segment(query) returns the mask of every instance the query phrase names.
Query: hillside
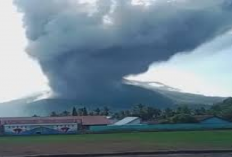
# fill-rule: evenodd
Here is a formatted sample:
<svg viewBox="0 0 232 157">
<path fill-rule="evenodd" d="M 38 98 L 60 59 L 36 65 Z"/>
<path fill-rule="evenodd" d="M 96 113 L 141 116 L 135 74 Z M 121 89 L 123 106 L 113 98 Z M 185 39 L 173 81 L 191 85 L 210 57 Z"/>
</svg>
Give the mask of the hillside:
<svg viewBox="0 0 232 157">
<path fill-rule="evenodd" d="M 166 97 L 170 99 L 175 103 L 173 104 L 181 104 L 193 106 L 198 105 L 212 105 L 221 102 L 225 99 L 227 98 L 223 97 L 218 97 L 208 96 L 197 94 L 187 93 L 178 89 L 174 88 L 159 82 L 150 82 L 132 81 L 128 81 L 127 79 L 126 83 L 142 87 L 153 91 L 161 94 Z"/>
<path fill-rule="evenodd" d="M 119 99 L 117 102 L 111 103 L 108 102 L 100 104 L 96 104 L 90 101 L 88 102 L 79 102 L 78 100 L 70 99 L 53 98 L 47 99 L 38 100 L 37 98 L 42 96 L 40 95 L 33 96 L 0 104 L 0 116 L 31 116 L 35 114 L 41 116 L 45 116 L 49 115 L 53 111 L 58 111 L 56 112 L 67 110 L 71 110 L 72 106 L 81 107 L 86 107 L 91 110 L 97 107 L 101 107 L 108 106 L 112 110 L 116 110 L 129 109 L 134 105 L 140 103 L 144 103 L 144 104 L 159 108 L 164 108 L 169 107 L 173 108 L 178 105 L 183 104 L 188 105 L 193 108 L 204 106 L 210 106 L 217 103 L 225 99 L 224 98 L 218 97 L 207 97 L 202 95 L 198 95 L 186 93 L 182 93 L 177 90 L 170 87 L 166 88 L 164 85 L 159 87 L 153 87 L 151 91 L 147 92 L 142 96 L 144 100 L 147 100 L 147 102 L 140 102 L 141 95 L 138 95 L 134 101 L 135 102 L 129 102 L 126 104 L 122 104 Z M 232 101 L 231 99 L 226 99 L 228 100 L 223 101 L 224 103 L 219 105 L 224 108 L 225 104 Z M 133 91 L 134 86 L 127 86 Z M 155 102 L 150 104 L 149 102 Z"/>
</svg>

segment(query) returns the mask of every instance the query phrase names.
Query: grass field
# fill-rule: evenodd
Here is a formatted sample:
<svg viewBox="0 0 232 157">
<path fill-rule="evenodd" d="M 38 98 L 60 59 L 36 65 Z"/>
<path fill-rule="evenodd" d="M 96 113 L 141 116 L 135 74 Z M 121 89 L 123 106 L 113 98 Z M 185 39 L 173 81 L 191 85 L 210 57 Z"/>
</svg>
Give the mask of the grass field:
<svg viewBox="0 0 232 157">
<path fill-rule="evenodd" d="M 16 137 L 0 137 L 0 155 L 37 154 L 45 154 L 49 153 L 53 154 L 66 153 L 91 153 L 114 152 L 137 151 L 145 151 L 168 150 L 184 150 L 219 149 L 232 149 L 232 131 L 229 130 L 225 131 L 199 131 L 177 132 L 159 132 L 137 133 L 129 133 L 107 134 L 66 135 L 40 136 Z"/>
</svg>

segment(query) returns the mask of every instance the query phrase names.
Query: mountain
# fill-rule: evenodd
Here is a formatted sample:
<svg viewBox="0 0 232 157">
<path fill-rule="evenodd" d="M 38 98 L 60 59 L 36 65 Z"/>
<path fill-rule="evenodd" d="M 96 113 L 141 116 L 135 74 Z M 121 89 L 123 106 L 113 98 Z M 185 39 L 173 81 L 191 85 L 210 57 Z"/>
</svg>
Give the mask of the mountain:
<svg viewBox="0 0 232 157">
<path fill-rule="evenodd" d="M 15 100 L 14 100 L 7 102 L 0 103 L 0 117 L 19 116 L 28 116 L 26 113 L 25 115 L 26 111 L 26 106 L 36 99 L 37 97 L 37 95 L 33 95 L 33 96 L 28 97 Z"/>
<path fill-rule="evenodd" d="M 123 101 L 120 99 L 113 103 L 109 103 L 106 99 L 104 104 L 96 104 L 90 101 L 86 102 L 80 102 L 74 99 L 48 98 L 42 99 L 44 94 L 46 95 L 47 93 L 43 93 L 35 95 L 25 98 L 4 103 L 0 103 L 0 117 L 4 116 L 30 116 L 34 115 L 47 116 L 53 111 L 60 112 L 67 110 L 71 111 L 72 107 L 86 107 L 91 110 L 100 107 L 108 106 L 112 110 L 116 110 L 127 109 L 131 108 L 134 104 L 142 103 L 159 108 L 164 108 L 169 107 L 173 108 L 177 105 L 185 104 L 191 107 L 208 106 L 222 101 L 226 98 L 218 97 L 211 97 L 200 95 L 195 94 L 185 93 L 180 90 L 166 85 L 158 82 L 148 82 L 130 81 L 126 81 L 127 87 L 127 91 L 133 92 L 133 97 L 127 96 L 125 91 Z M 126 104 L 122 104 L 126 101 L 124 99 L 128 100 Z M 139 101 L 143 99 L 143 102 Z"/>
<path fill-rule="evenodd" d="M 193 106 L 200 105 L 212 105 L 221 102 L 225 99 L 227 98 L 223 97 L 218 97 L 206 96 L 198 94 L 187 93 L 180 90 L 181 89 L 174 88 L 159 82 L 148 82 L 134 81 L 130 81 L 126 80 L 126 83 L 142 87 L 159 93 L 172 100 L 173 100 L 174 104 L 176 104 L 181 105 L 181 104 Z"/>
<path fill-rule="evenodd" d="M 120 90 L 120 94 L 118 98 L 109 99 L 110 97 L 97 101 L 101 103 L 96 104 L 94 100 L 87 100 L 83 101 L 72 99 L 57 98 L 41 99 L 43 96 L 43 94 L 34 96 L 33 98 L 31 97 L 0 104 L 0 116 L 30 116 L 34 115 L 47 116 L 53 111 L 62 112 L 60 111 L 68 110 L 70 111 L 74 106 L 78 108 L 81 107 L 86 107 L 91 110 L 95 109 L 98 107 L 102 108 L 106 106 L 112 110 L 116 110 L 129 109 L 134 105 L 140 103 L 155 107 L 160 108 L 174 107 L 174 104 L 172 100 L 159 93 L 154 92 L 143 88 L 131 85 L 124 85 L 124 89 Z M 13 112 L 11 111 L 17 109 L 17 112 Z M 2 109 L 5 112 L 1 112 Z"/>
</svg>

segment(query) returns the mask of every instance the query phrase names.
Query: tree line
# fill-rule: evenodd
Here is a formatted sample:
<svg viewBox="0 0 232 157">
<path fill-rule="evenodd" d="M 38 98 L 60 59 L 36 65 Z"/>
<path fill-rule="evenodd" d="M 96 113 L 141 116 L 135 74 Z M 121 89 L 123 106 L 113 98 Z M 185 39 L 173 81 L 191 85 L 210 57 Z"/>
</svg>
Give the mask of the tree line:
<svg viewBox="0 0 232 157">
<path fill-rule="evenodd" d="M 232 121 L 232 98 L 228 98 L 222 102 L 207 108 L 203 107 L 201 107 L 193 109 L 186 105 L 179 105 L 178 107 L 174 108 L 159 109 L 151 106 L 149 106 L 142 104 L 135 105 L 132 109 L 127 110 L 115 111 L 111 111 L 108 107 L 98 108 L 95 109 L 90 111 L 86 107 L 80 108 L 73 107 L 72 111 L 71 112 L 67 111 L 64 111 L 60 113 L 53 112 L 49 115 L 53 117 L 62 116 L 93 116 L 95 115 L 110 116 L 114 119 L 118 119 L 118 120 L 131 116 L 139 117 L 144 121 L 153 121 L 155 120 L 159 122 L 157 123 L 196 123 L 197 121 L 196 117 L 199 116 L 209 115 L 213 115 L 221 117 L 225 119 L 230 120 Z"/>
<path fill-rule="evenodd" d="M 108 107 L 104 107 L 103 109 L 99 108 L 95 108 L 97 109 L 90 111 L 85 107 L 76 109 L 78 108 L 74 107 L 73 108 L 71 112 L 69 111 L 64 111 L 60 113 L 54 112 L 56 111 L 51 112 L 50 116 L 53 117 L 71 116 L 92 116 L 96 115 L 100 116 L 98 115 L 104 116 L 108 116 L 110 115 L 110 111 Z"/>
</svg>

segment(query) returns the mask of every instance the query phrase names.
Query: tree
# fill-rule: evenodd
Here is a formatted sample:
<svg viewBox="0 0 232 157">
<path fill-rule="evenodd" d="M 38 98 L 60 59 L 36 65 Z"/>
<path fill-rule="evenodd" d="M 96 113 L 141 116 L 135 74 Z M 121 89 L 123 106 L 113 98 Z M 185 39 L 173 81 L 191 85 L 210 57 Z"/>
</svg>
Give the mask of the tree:
<svg viewBox="0 0 232 157">
<path fill-rule="evenodd" d="M 78 115 L 77 111 L 75 107 L 73 107 L 72 114 L 72 116 L 78 116 Z"/>
<path fill-rule="evenodd" d="M 232 106 L 228 108 L 223 110 L 219 113 L 218 114 L 219 116 L 223 118 L 231 121 L 232 119 Z"/>
<path fill-rule="evenodd" d="M 163 118 L 168 118 L 174 116 L 175 113 L 174 112 L 171 108 L 166 108 L 163 113 Z"/>
<path fill-rule="evenodd" d="M 197 115 L 203 115 L 207 114 L 207 112 L 205 108 L 203 107 L 195 109 L 194 114 Z"/>
<path fill-rule="evenodd" d="M 70 112 L 66 111 L 65 111 L 61 113 L 61 116 L 70 116 L 71 115 Z"/>
<path fill-rule="evenodd" d="M 141 104 L 137 104 L 139 105 L 136 105 L 133 109 L 132 115 L 135 116 L 142 118 L 143 118 L 144 115 L 146 111 L 146 106 Z"/>
<path fill-rule="evenodd" d="M 119 119 L 122 119 L 126 117 L 125 111 L 121 111 L 119 114 Z"/>
<path fill-rule="evenodd" d="M 83 116 L 83 108 L 79 108 L 78 111 L 78 116 Z"/>
<path fill-rule="evenodd" d="M 53 117 L 58 117 L 59 115 L 54 111 L 52 112 L 51 112 L 50 116 Z"/>
<path fill-rule="evenodd" d="M 154 112 L 152 119 L 153 118 L 155 118 L 156 119 L 160 117 L 162 112 L 160 109 L 154 109 L 153 113 Z"/>
<path fill-rule="evenodd" d="M 171 118 L 171 122 L 174 123 L 196 123 L 197 121 L 192 115 L 186 114 L 178 114 L 176 115 Z"/>
<path fill-rule="evenodd" d="M 90 116 L 94 116 L 94 112 L 92 111 L 90 112 L 89 113 Z"/>
<path fill-rule="evenodd" d="M 157 110 L 152 107 L 147 107 L 145 110 L 145 112 L 143 112 L 142 119 L 145 120 L 149 120 L 153 118 L 155 114 L 156 115 L 157 114 L 156 111 Z"/>
<path fill-rule="evenodd" d="M 232 120 L 232 98 L 228 98 L 223 101 L 223 102 L 213 105 L 209 111 L 207 111 L 211 114 L 223 117 L 224 118 L 230 120 Z"/>
<path fill-rule="evenodd" d="M 125 114 L 126 117 L 131 116 L 131 113 L 128 109 L 127 111 L 126 109 Z"/>
<path fill-rule="evenodd" d="M 107 116 L 109 115 L 109 111 L 110 111 L 108 107 L 104 107 L 103 110 L 102 115 Z"/>
<path fill-rule="evenodd" d="M 118 120 L 120 119 L 120 114 L 116 112 L 117 113 L 113 113 L 115 114 L 111 117 Z"/>
<path fill-rule="evenodd" d="M 88 112 L 85 106 L 82 110 L 83 112 L 83 116 L 87 116 L 88 114 Z"/>
<path fill-rule="evenodd" d="M 98 115 L 100 115 L 101 111 L 100 108 L 96 108 L 95 110 L 95 114 Z"/>
<path fill-rule="evenodd" d="M 189 107 L 185 105 L 183 106 L 179 106 L 177 109 L 176 113 L 179 114 L 191 114 L 191 109 L 187 108 Z"/>
</svg>

